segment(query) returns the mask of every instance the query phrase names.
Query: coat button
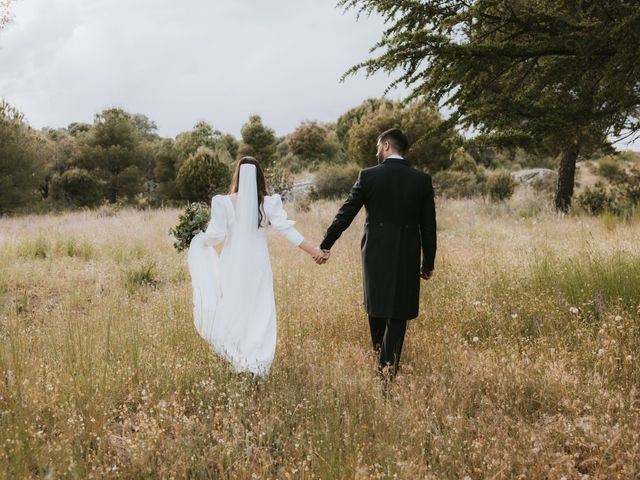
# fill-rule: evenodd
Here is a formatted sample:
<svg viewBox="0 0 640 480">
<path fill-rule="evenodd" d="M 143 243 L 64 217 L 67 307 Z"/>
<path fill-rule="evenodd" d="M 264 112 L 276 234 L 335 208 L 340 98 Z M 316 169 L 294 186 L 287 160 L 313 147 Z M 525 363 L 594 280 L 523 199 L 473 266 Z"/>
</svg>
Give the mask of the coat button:
<svg viewBox="0 0 640 480">
<path fill-rule="evenodd" d="M 383 225 L 383 223 L 379 223 L 379 226 L 382 227 Z"/>
</svg>

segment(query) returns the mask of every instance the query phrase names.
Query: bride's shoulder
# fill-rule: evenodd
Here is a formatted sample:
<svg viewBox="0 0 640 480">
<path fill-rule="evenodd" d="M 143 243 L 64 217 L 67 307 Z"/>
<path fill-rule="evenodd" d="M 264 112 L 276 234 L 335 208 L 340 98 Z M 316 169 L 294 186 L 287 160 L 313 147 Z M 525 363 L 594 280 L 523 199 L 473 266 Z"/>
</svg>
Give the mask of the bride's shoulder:
<svg viewBox="0 0 640 480">
<path fill-rule="evenodd" d="M 218 205 L 222 205 L 227 203 L 227 199 L 230 198 L 230 195 L 217 194 L 212 197 L 211 202 L 212 205 L 216 204 Z"/>
</svg>

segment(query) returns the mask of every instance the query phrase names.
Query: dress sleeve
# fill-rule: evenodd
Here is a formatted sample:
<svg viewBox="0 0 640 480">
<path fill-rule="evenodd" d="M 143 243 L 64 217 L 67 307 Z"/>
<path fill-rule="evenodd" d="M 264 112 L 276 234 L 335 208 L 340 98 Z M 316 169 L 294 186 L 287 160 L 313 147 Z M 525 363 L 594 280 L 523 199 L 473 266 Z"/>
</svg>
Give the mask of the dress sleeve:
<svg viewBox="0 0 640 480">
<path fill-rule="evenodd" d="M 271 195 L 271 201 L 269 205 L 265 205 L 267 217 L 273 228 L 294 246 L 299 246 L 304 239 L 304 237 L 298 230 L 294 228 L 295 221 L 287 219 L 287 215 L 283 208 L 281 196 L 278 194 Z"/>
<path fill-rule="evenodd" d="M 204 244 L 208 246 L 213 246 L 218 244 L 225 238 L 227 231 L 227 218 L 224 203 L 223 205 L 224 198 L 220 195 L 216 195 L 212 198 L 211 205 L 211 218 L 205 233 L 205 239 Z"/>
</svg>

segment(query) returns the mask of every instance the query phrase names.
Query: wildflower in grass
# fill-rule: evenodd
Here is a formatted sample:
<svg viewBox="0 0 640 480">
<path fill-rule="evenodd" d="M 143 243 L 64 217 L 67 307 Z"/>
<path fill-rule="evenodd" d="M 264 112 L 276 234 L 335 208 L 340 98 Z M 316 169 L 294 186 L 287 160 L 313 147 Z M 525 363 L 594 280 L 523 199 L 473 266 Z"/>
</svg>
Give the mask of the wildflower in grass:
<svg viewBox="0 0 640 480">
<path fill-rule="evenodd" d="M 571 314 L 576 315 L 578 315 L 579 311 L 578 308 L 574 307 L 571 307 L 569 310 Z"/>
<path fill-rule="evenodd" d="M 514 320 L 518 318 L 518 314 L 516 313 L 512 313 L 511 316 L 513 320 L 514 318 Z"/>
<path fill-rule="evenodd" d="M 474 336 L 472 340 L 475 344 L 476 343 L 479 341 L 479 338 L 476 336 Z"/>
<path fill-rule="evenodd" d="M 616 322 L 618 322 L 622 320 L 622 317 L 620 315 L 616 315 L 614 319 L 615 319 Z"/>
</svg>

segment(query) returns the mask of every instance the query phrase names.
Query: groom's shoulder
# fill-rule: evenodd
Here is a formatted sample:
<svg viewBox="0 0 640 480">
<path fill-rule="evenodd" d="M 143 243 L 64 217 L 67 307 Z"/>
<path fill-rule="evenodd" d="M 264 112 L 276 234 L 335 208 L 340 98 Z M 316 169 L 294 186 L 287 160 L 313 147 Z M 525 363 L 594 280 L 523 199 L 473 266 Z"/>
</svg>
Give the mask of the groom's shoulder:
<svg viewBox="0 0 640 480">
<path fill-rule="evenodd" d="M 364 168 L 360 170 L 360 175 L 366 175 L 373 174 L 382 170 L 382 164 L 378 164 L 376 165 Z"/>
</svg>

